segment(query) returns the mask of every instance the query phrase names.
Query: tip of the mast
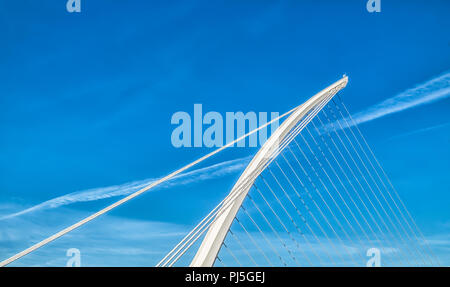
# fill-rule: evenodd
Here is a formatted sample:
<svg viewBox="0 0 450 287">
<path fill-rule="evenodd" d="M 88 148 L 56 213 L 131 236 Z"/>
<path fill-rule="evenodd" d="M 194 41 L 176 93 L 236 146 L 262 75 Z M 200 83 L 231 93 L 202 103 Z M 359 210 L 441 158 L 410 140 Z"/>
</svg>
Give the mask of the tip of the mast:
<svg viewBox="0 0 450 287">
<path fill-rule="evenodd" d="M 345 84 L 345 86 L 348 82 L 348 76 L 345 74 L 343 74 L 341 81 L 343 81 Z"/>
</svg>

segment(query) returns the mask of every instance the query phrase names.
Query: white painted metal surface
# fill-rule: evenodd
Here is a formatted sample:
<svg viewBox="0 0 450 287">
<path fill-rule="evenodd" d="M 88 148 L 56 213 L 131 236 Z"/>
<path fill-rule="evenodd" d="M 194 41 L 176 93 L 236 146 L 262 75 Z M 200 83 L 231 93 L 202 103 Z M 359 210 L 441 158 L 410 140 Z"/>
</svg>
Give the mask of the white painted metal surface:
<svg viewBox="0 0 450 287">
<path fill-rule="evenodd" d="M 282 124 L 272 135 L 261 148 L 244 171 L 236 183 L 228 196 L 230 198 L 234 198 L 231 204 L 224 205 L 224 209 L 219 212 L 216 219 L 211 225 L 196 254 L 190 265 L 194 267 L 208 267 L 213 266 L 223 242 L 234 219 L 252 184 L 245 184 L 246 188 L 242 192 L 242 186 L 244 182 L 248 181 L 249 176 L 257 169 L 267 163 L 270 159 L 272 152 L 282 140 L 296 125 L 302 119 L 313 109 L 329 96 L 333 96 L 347 85 L 348 77 L 344 77 L 318 93 L 296 109 Z"/>
<path fill-rule="evenodd" d="M 0 267 L 4 267 L 13 262 L 51 242 L 102 215 L 122 204 L 157 186 L 171 179 L 185 171 L 200 163 L 225 149 L 230 147 L 267 126 L 271 125 L 274 122 L 286 116 L 294 111 L 293 109 L 255 129 L 233 141 L 209 153 L 162 178 L 153 182 L 139 190 L 112 204 L 82 220 L 62 230 L 43 240 L 20 252 L 0 262 Z"/>
</svg>

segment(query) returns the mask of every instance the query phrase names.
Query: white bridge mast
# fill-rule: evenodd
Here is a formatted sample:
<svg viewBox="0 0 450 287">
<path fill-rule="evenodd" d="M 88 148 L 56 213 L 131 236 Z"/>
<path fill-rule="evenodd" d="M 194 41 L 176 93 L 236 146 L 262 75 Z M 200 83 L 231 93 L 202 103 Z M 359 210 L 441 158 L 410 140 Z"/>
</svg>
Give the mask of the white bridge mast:
<svg viewBox="0 0 450 287">
<path fill-rule="evenodd" d="M 232 223 L 246 196 L 253 183 L 254 179 L 249 182 L 247 182 L 251 174 L 263 166 L 269 161 L 273 151 L 283 139 L 297 124 L 301 120 L 313 109 L 325 100 L 330 99 L 339 91 L 347 85 L 348 77 L 344 77 L 318 93 L 296 109 L 280 126 L 264 144 L 246 168 L 236 183 L 227 198 L 234 198 L 232 204 L 223 204 L 216 218 L 209 228 L 199 248 L 190 265 L 193 267 L 209 267 L 213 266 L 219 251 Z M 243 184 L 247 187 L 242 189 Z"/>
</svg>

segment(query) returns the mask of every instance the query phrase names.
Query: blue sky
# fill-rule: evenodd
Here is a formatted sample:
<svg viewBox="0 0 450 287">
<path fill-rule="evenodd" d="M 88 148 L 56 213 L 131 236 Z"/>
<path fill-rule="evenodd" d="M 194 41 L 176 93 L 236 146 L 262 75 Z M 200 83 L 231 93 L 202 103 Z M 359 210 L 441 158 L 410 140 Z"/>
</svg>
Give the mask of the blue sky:
<svg viewBox="0 0 450 287">
<path fill-rule="evenodd" d="M 361 124 L 362 130 L 424 233 L 435 242 L 445 264 L 449 264 L 450 190 L 449 114 L 448 75 L 450 70 L 449 1 L 382 1 L 382 12 L 371 14 L 366 11 L 366 1 L 115 1 L 82 1 L 82 12 L 69 14 L 65 9 L 65 1 L 0 1 L 0 177 L 0 217 L 11 215 L 47 201 L 75 192 L 158 178 L 208 152 L 208 148 L 173 148 L 170 139 L 173 128 L 169 119 L 177 110 L 192 113 L 194 103 L 202 103 L 204 111 L 285 112 L 302 102 L 346 73 L 351 81 L 341 96 L 353 114 L 363 116 L 411 97 L 411 89 L 444 78 L 434 90 L 420 89 L 412 96 L 420 99 L 406 109 L 373 118 Z M 69 236 L 17 262 L 18 265 L 65 265 L 65 249 L 80 246 L 86 265 L 152 265 L 229 191 L 239 174 L 239 167 L 220 175 L 156 190 L 130 202 Z M 0 260 L 5 258 L 118 199 L 118 196 L 54 206 L 0 220 Z M 233 148 L 207 162 L 199 168 L 255 154 L 256 148 Z M 148 253 L 144 258 L 125 252 L 126 248 Z M 436 89 L 444 92 L 432 100 L 426 97 Z M 166 235 L 171 240 L 159 240 L 154 234 Z M 119 221 L 126 230 L 116 229 Z"/>
</svg>

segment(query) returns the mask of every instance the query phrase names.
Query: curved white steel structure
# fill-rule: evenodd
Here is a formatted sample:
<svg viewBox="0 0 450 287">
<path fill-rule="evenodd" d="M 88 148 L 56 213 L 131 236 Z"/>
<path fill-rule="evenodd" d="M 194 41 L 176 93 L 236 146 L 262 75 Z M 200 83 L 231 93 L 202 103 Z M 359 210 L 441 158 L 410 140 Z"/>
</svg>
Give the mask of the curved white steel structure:
<svg viewBox="0 0 450 287">
<path fill-rule="evenodd" d="M 296 109 L 280 126 L 264 144 L 246 168 L 232 189 L 227 198 L 231 198 L 234 200 L 229 204 L 224 204 L 214 221 L 209 228 L 199 248 L 190 265 L 193 267 L 211 267 L 214 263 L 223 242 L 234 219 L 255 179 L 250 176 L 263 166 L 269 162 L 273 154 L 274 149 L 278 149 L 278 145 L 301 120 L 311 111 L 324 102 L 328 102 L 335 94 L 346 86 L 349 78 L 345 75 L 343 78 L 318 93 Z"/>
<path fill-rule="evenodd" d="M 334 107 L 330 107 L 330 118 L 324 110 L 325 125 L 318 116 L 319 127 L 326 127 L 321 130 L 312 122 L 313 133 L 308 129 L 306 131 L 316 148 L 312 148 L 301 132 L 336 94 L 348 84 L 348 77 L 344 77 L 318 93 L 301 105 L 266 123 L 231 142 L 211 152 L 130 194 L 114 203 L 58 232 L 1 262 L 0 267 L 5 266 L 17 260 L 153 188 L 175 177 L 183 172 L 284 117 L 288 117 L 255 155 L 230 192 L 199 224 L 176 245 L 156 266 L 173 266 L 204 235 L 203 240 L 190 265 L 194 267 L 206 267 L 213 266 L 217 258 L 225 266 L 220 250 L 223 245 L 238 264 L 243 265 L 230 250 L 234 249 L 224 242 L 241 207 L 267 244 L 285 267 L 290 262 L 297 266 L 316 266 L 316 264 L 324 266 L 329 262 L 338 267 L 341 261 L 346 267 L 349 263 L 356 266 L 365 261 L 365 250 L 375 242 L 388 248 L 405 249 L 405 258 L 398 251 L 395 258 L 389 258 L 394 267 L 397 261 L 402 265 L 420 266 L 440 265 L 439 261 L 426 243 L 426 239 L 411 216 L 344 104 L 334 103 Z M 306 192 L 332 232 L 332 236 L 343 248 L 338 248 L 328 236 L 278 163 L 274 162 L 302 204 L 305 211 L 309 213 L 332 250 L 332 256 L 325 251 L 323 256 L 327 256 L 330 261 L 325 261 L 315 251 L 314 247 L 262 176 L 260 176 L 282 209 L 274 210 L 257 187 L 254 186 L 269 209 L 295 244 L 297 250 L 305 260 L 301 263 L 294 256 L 276 230 L 251 198 L 249 199 L 288 253 L 281 256 L 266 237 L 261 229 L 242 205 L 255 181 L 266 168 L 283 193 L 287 202 L 294 208 L 307 232 L 322 246 L 320 240 L 283 187 L 268 167 L 280 154 L 285 159 L 287 166 Z M 298 176 L 295 170 L 281 152 L 293 141 L 305 160 L 300 162 L 293 151 L 289 150 L 303 173 L 317 193 L 318 198 L 326 208 L 327 215 L 324 214 Z M 278 212 L 284 212 L 301 237 L 301 242 L 307 245 L 300 245 L 279 217 Z M 308 153 L 321 170 L 319 174 L 295 140 L 299 134 L 309 150 Z M 242 229 L 270 266 L 275 266 L 239 220 Z M 303 164 L 308 165 L 323 190 L 328 195 L 327 200 L 323 197 L 311 179 Z M 254 258 L 233 232 L 235 239 L 253 263 L 258 266 Z M 364 252 L 358 253 L 362 261 L 354 260 L 355 251 L 350 250 L 347 246 L 354 245 Z M 338 254 L 338 264 L 331 258 L 337 249 L 344 249 L 348 254 Z M 335 124 L 343 134 L 344 142 L 336 130 L 329 131 L 328 126 Z M 328 220 L 329 214 L 337 225 L 338 234 Z M 350 188 L 350 192 L 345 183 L 339 178 L 343 175 Z M 319 160 L 312 149 L 316 149 L 321 154 Z M 337 199 L 343 203 L 338 205 L 333 194 L 335 190 Z M 332 136 L 336 136 L 340 144 L 336 145 Z M 346 162 L 347 154 L 351 161 L 351 166 Z M 325 167 L 321 164 L 320 159 L 325 160 Z M 340 159 L 344 160 L 344 169 L 340 163 Z M 327 184 L 322 181 L 323 176 L 328 180 Z M 357 136 L 351 126 L 356 126 Z M 327 154 L 331 156 L 332 162 L 327 159 Z M 351 206 L 345 201 L 350 198 Z M 334 154 L 333 150 L 337 151 L 338 159 Z M 369 209 L 363 201 L 369 202 Z M 303 251 L 310 251 L 310 257 Z M 363 179 L 363 185 L 359 179 L 359 175 Z M 345 128 L 349 129 L 349 137 L 346 132 Z M 332 183 L 336 178 L 339 184 Z M 382 223 L 383 229 L 379 226 L 378 221 Z M 321 135 L 327 133 L 328 139 Z M 329 150 L 324 152 L 320 146 Z M 352 154 L 352 149 L 356 157 L 356 161 Z M 381 241 L 377 234 L 382 234 Z M 352 199 L 356 196 L 358 203 Z M 370 227 L 373 221 L 375 228 Z M 340 148 L 346 152 L 344 156 Z M 327 186 L 332 188 L 331 194 Z M 345 125 L 341 125 L 342 118 Z M 370 194 L 366 193 L 366 186 Z M 423 249 L 424 244 L 428 250 Z"/>
</svg>

